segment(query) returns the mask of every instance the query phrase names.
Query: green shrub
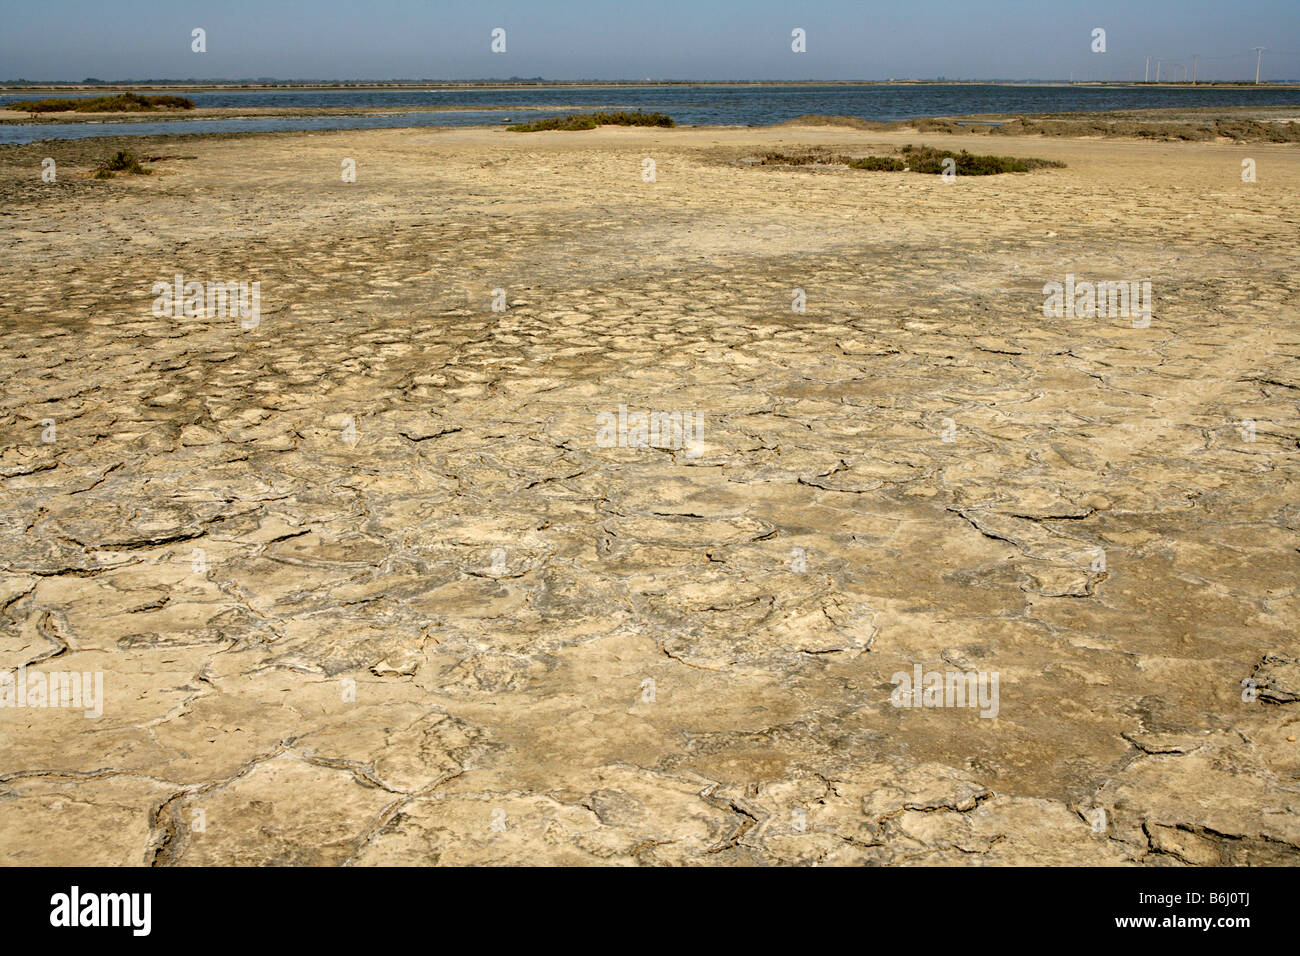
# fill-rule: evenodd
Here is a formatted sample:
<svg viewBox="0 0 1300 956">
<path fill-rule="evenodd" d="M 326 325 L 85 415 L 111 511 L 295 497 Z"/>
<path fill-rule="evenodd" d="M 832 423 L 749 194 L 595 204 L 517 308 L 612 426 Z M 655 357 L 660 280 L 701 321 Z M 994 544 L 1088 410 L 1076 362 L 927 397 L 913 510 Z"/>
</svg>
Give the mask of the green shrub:
<svg viewBox="0 0 1300 956">
<path fill-rule="evenodd" d="M 521 132 L 529 132 L 547 130 L 588 130 L 597 128 L 598 124 L 590 115 L 570 115 L 508 126 L 509 131 Z"/>
<path fill-rule="evenodd" d="M 125 172 L 140 175 L 151 175 L 152 170 L 141 165 L 134 155 L 128 151 L 119 150 L 112 156 L 100 163 L 94 174 L 94 179 L 111 179 L 116 172 Z"/>
<path fill-rule="evenodd" d="M 975 155 L 963 151 L 956 153 L 923 146 L 908 145 L 901 149 L 902 158 L 887 156 L 869 156 L 858 158 L 833 153 L 827 149 L 814 147 L 798 153 L 767 152 L 758 157 L 758 165 L 802 166 L 821 165 L 839 165 L 861 170 L 894 172 L 907 171 L 938 174 L 943 172 L 943 159 L 953 158 L 955 171 L 958 175 L 989 175 L 1008 172 L 1022 172 L 1044 167 L 1063 167 L 1063 163 L 1047 160 Z"/>
<path fill-rule="evenodd" d="M 906 145 L 901 149 L 908 168 L 915 172 L 935 174 L 944 173 L 944 159 L 954 159 L 953 169 L 957 175 L 990 175 L 1012 172 L 1026 172 L 1033 169 L 1064 167 L 1063 163 L 1048 160 L 972 154 L 964 150 L 957 152 L 930 147 Z"/>
<path fill-rule="evenodd" d="M 844 165 L 850 162 L 848 157 L 830 153 L 824 150 L 813 149 L 803 153 L 788 154 L 779 152 L 765 152 L 760 159 L 760 165 L 781 165 L 794 166 L 817 165 Z"/>
<path fill-rule="evenodd" d="M 869 156 L 850 161 L 848 164 L 851 168 L 875 171 L 889 171 L 894 172 L 906 170 L 906 165 L 903 161 L 893 157 Z"/>
<path fill-rule="evenodd" d="M 657 127 L 672 127 L 676 124 L 671 117 L 661 113 L 652 113 L 621 111 L 617 112 L 600 112 L 573 114 L 508 126 L 509 131 L 528 132 L 546 130 L 590 130 L 602 125 L 644 126 Z"/>
</svg>

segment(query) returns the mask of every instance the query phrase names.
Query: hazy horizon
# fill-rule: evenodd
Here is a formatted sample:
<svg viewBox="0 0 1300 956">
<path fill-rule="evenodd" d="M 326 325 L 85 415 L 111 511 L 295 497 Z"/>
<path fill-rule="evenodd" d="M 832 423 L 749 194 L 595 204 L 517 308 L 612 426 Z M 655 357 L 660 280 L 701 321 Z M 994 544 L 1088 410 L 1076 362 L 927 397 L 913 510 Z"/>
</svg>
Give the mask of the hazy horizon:
<svg viewBox="0 0 1300 956">
<path fill-rule="evenodd" d="M 1142 81 L 1150 58 L 1150 79 L 1191 76 L 1194 54 L 1199 81 L 1254 80 L 1257 46 L 1265 46 L 1260 79 L 1272 83 L 1300 77 L 1300 5 L 1291 0 L 1244 0 L 1227 10 L 1204 2 L 1154 0 L 1138 5 L 1112 0 L 1063 0 L 1046 11 L 1030 0 L 935 0 L 920 19 L 909 5 L 833 0 L 793 9 L 775 0 L 724 0 L 703 4 L 669 0 L 643 6 L 564 0 L 542 7 L 515 0 L 494 0 L 468 11 L 409 0 L 323 0 L 306 10 L 301 4 L 236 0 L 219 7 L 184 9 L 154 0 L 121 0 L 110 7 L 84 0 L 22 5 L 6 0 L 2 8 L 7 27 L 0 39 L 0 80 L 74 84 L 91 77 L 106 81 L 277 82 L 488 82 L 541 77 L 548 82 L 868 82 L 895 79 L 1003 82 Z M 80 24 L 76 33 L 48 29 L 54 19 Z M 492 52 L 493 30 L 504 29 L 504 52 Z M 1092 52 L 1096 28 L 1105 30 L 1105 52 Z M 805 31 L 804 52 L 792 51 L 794 29 Z M 204 30 L 205 52 L 192 50 L 194 29 Z"/>
<path fill-rule="evenodd" d="M 685 77 L 639 78 L 590 78 L 558 79 L 543 77 L 401 77 L 385 78 L 363 77 L 260 77 L 134 77 L 104 78 L 100 77 L 35 79 L 23 77 L 0 78 L 0 85 L 69 86 L 101 85 L 107 88 L 130 85 L 207 85 L 218 86 L 240 84 L 261 85 L 390 85 L 407 84 L 488 85 L 492 84 L 573 86 L 582 85 L 779 85 L 959 84 L 1014 85 L 1053 85 L 1075 83 L 1092 83 L 1118 85 L 1143 84 L 1142 80 L 1098 80 L 1079 77 L 976 78 L 954 77 L 895 77 L 882 80 L 854 78 L 816 80 L 788 78 L 736 78 L 707 80 Z M 1200 85 L 1241 83 L 1254 86 L 1253 76 L 1236 80 L 1199 77 Z M 1261 79 L 1259 86 L 1290 86 L 1300 83 L 1298 78 Z M 1181 75 L 1177 81 L 1161 77 L 1161 85 L 1185 85 Z"/>
</svg>

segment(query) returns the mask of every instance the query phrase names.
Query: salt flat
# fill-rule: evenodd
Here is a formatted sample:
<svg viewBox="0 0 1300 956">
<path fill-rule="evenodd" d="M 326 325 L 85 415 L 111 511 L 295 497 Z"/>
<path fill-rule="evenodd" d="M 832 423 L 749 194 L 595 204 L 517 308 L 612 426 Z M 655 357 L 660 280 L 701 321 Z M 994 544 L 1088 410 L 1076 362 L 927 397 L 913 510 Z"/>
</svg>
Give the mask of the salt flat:
<svg viewBox="0 0 1300 956">
<path fill-rule="evenodd" d="M 1299 151 L 1292 145 L 963 137 L 822 127 L 511 133 L 499 129 L 399 130 L 141 141 L 155 174 L 90 181 L 94 143 L 49 143 L 0 151 L 3 355 L 0 475 L 0 671 L 103 674 L 102 716 L 65 706 L 0 706 L 0 862 L 12 864 L 1180 864 L 1300 862 L 1300 596 Z M 1062 160 L 1066 168 L 975 178 L 753 164 L 768 150 L 886 151 L 908 142 Z M 1076 281 L 1150 281 L 1154 306 L 1148 325 L 1123 317 L 1045 316 L 1043 286 Z M 155 315 L 155 282 L 259 283 L 258 317 Z M 998 675 L 996 717 L 969 706 L 899 706 L 896 675 Z M 599 416 L 698 414 L 700 443 L 598 441 Z M 58 182 L 40 182 L 42 157 L 57 160 Z"/>
</svg>

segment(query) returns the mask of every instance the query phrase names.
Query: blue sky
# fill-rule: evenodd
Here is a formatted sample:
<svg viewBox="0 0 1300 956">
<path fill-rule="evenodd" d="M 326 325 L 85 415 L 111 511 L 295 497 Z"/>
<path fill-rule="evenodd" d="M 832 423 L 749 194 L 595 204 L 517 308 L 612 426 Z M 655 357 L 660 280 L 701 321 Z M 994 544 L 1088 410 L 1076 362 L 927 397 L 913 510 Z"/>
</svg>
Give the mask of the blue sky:
<svg viewBox="0 0 1300 956">
<path fill-rule="evenodd" d="M 1190 66 L 1192 53 L 1200 53 L 1199 76 L 1206 79 L 1254 76 L 1254 46 L 1264 45 L 1264 79 L 1300 79 L 1300 0 L 885 0 L 821 0 L 803 3 L 768 0 L 491 0 L 458 4 L 417 0 L 0 0 L 0 79 L 163 78 L 467 78 L 541 76 L 550 79 L 887 79 L 892 77 L 1141 79 L 1147 54 Z M 190 35 L 195 26 L 207 30 L 207 53 L 192 53 Z M 807 31 L 807 53 L 792 53 L 790 33 L 797 26 Z M 490 52 L 490 31 L 506 28 L 506 54 Z M 1107 52 L 1091 53 L 1091 30 L 1106 29 Z"/>
</svg>

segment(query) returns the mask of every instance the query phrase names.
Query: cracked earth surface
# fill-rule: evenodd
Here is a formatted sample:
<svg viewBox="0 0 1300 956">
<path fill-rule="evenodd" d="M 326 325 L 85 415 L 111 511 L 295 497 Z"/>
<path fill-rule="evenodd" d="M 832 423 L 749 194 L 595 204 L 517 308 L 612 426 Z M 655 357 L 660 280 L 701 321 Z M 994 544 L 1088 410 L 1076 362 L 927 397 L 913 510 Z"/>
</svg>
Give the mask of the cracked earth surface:
<svg viewBox="0 0 1300 956">
<path fill-rule="evenodd" d="M 1067 161 L 1067 168 L 944 183 L 936 176 L 745 165 L 764 149 L 966 144 L 945 137 L 785 128 L 512 134 L 500 130 L 382 131 L 187 140 L 152 176 L 90 182 L 84 143 L 12 148 L 0 155 L 4 385 L 0 407 L 0 668 L 104 673 L 103 716 L 61 708 L 0 708 L 0 862 L 15 864 L 1277 864 L 1300 863 L 1300 642 L 1296 635 L 1300 533 L 1296 149 L 1289 147 L 1017 139 L 998 151 Z M 1152 281 L 1155 315 L 1145 330 L 1122 319 L 1042 318 L 1043 283 L 1078 278 Z M 153 318 L 151 285 L 173 277 L 262 283 L 261 325 L 245 332 L 234 318 Z M 914 668 L 1000 673 L 1000 712 L 891 706 L 891 675 Z M 701 451 L 599 447 L 596 415 L 618 409 L 702 413 Z M 59 160 L 60 182 L 37 190 L 41 156 Z M 340 158 L 357 159 L 357 183 L 340 183 Z M 1242 157 L 1257 159 L 1258 183 L 1240 182 Z M 492 289 L 507 290 L 508 311 L 490 311 Z M 657 183 L 641 181 L 642 158 L 656 159 Z"/>
</svg>

